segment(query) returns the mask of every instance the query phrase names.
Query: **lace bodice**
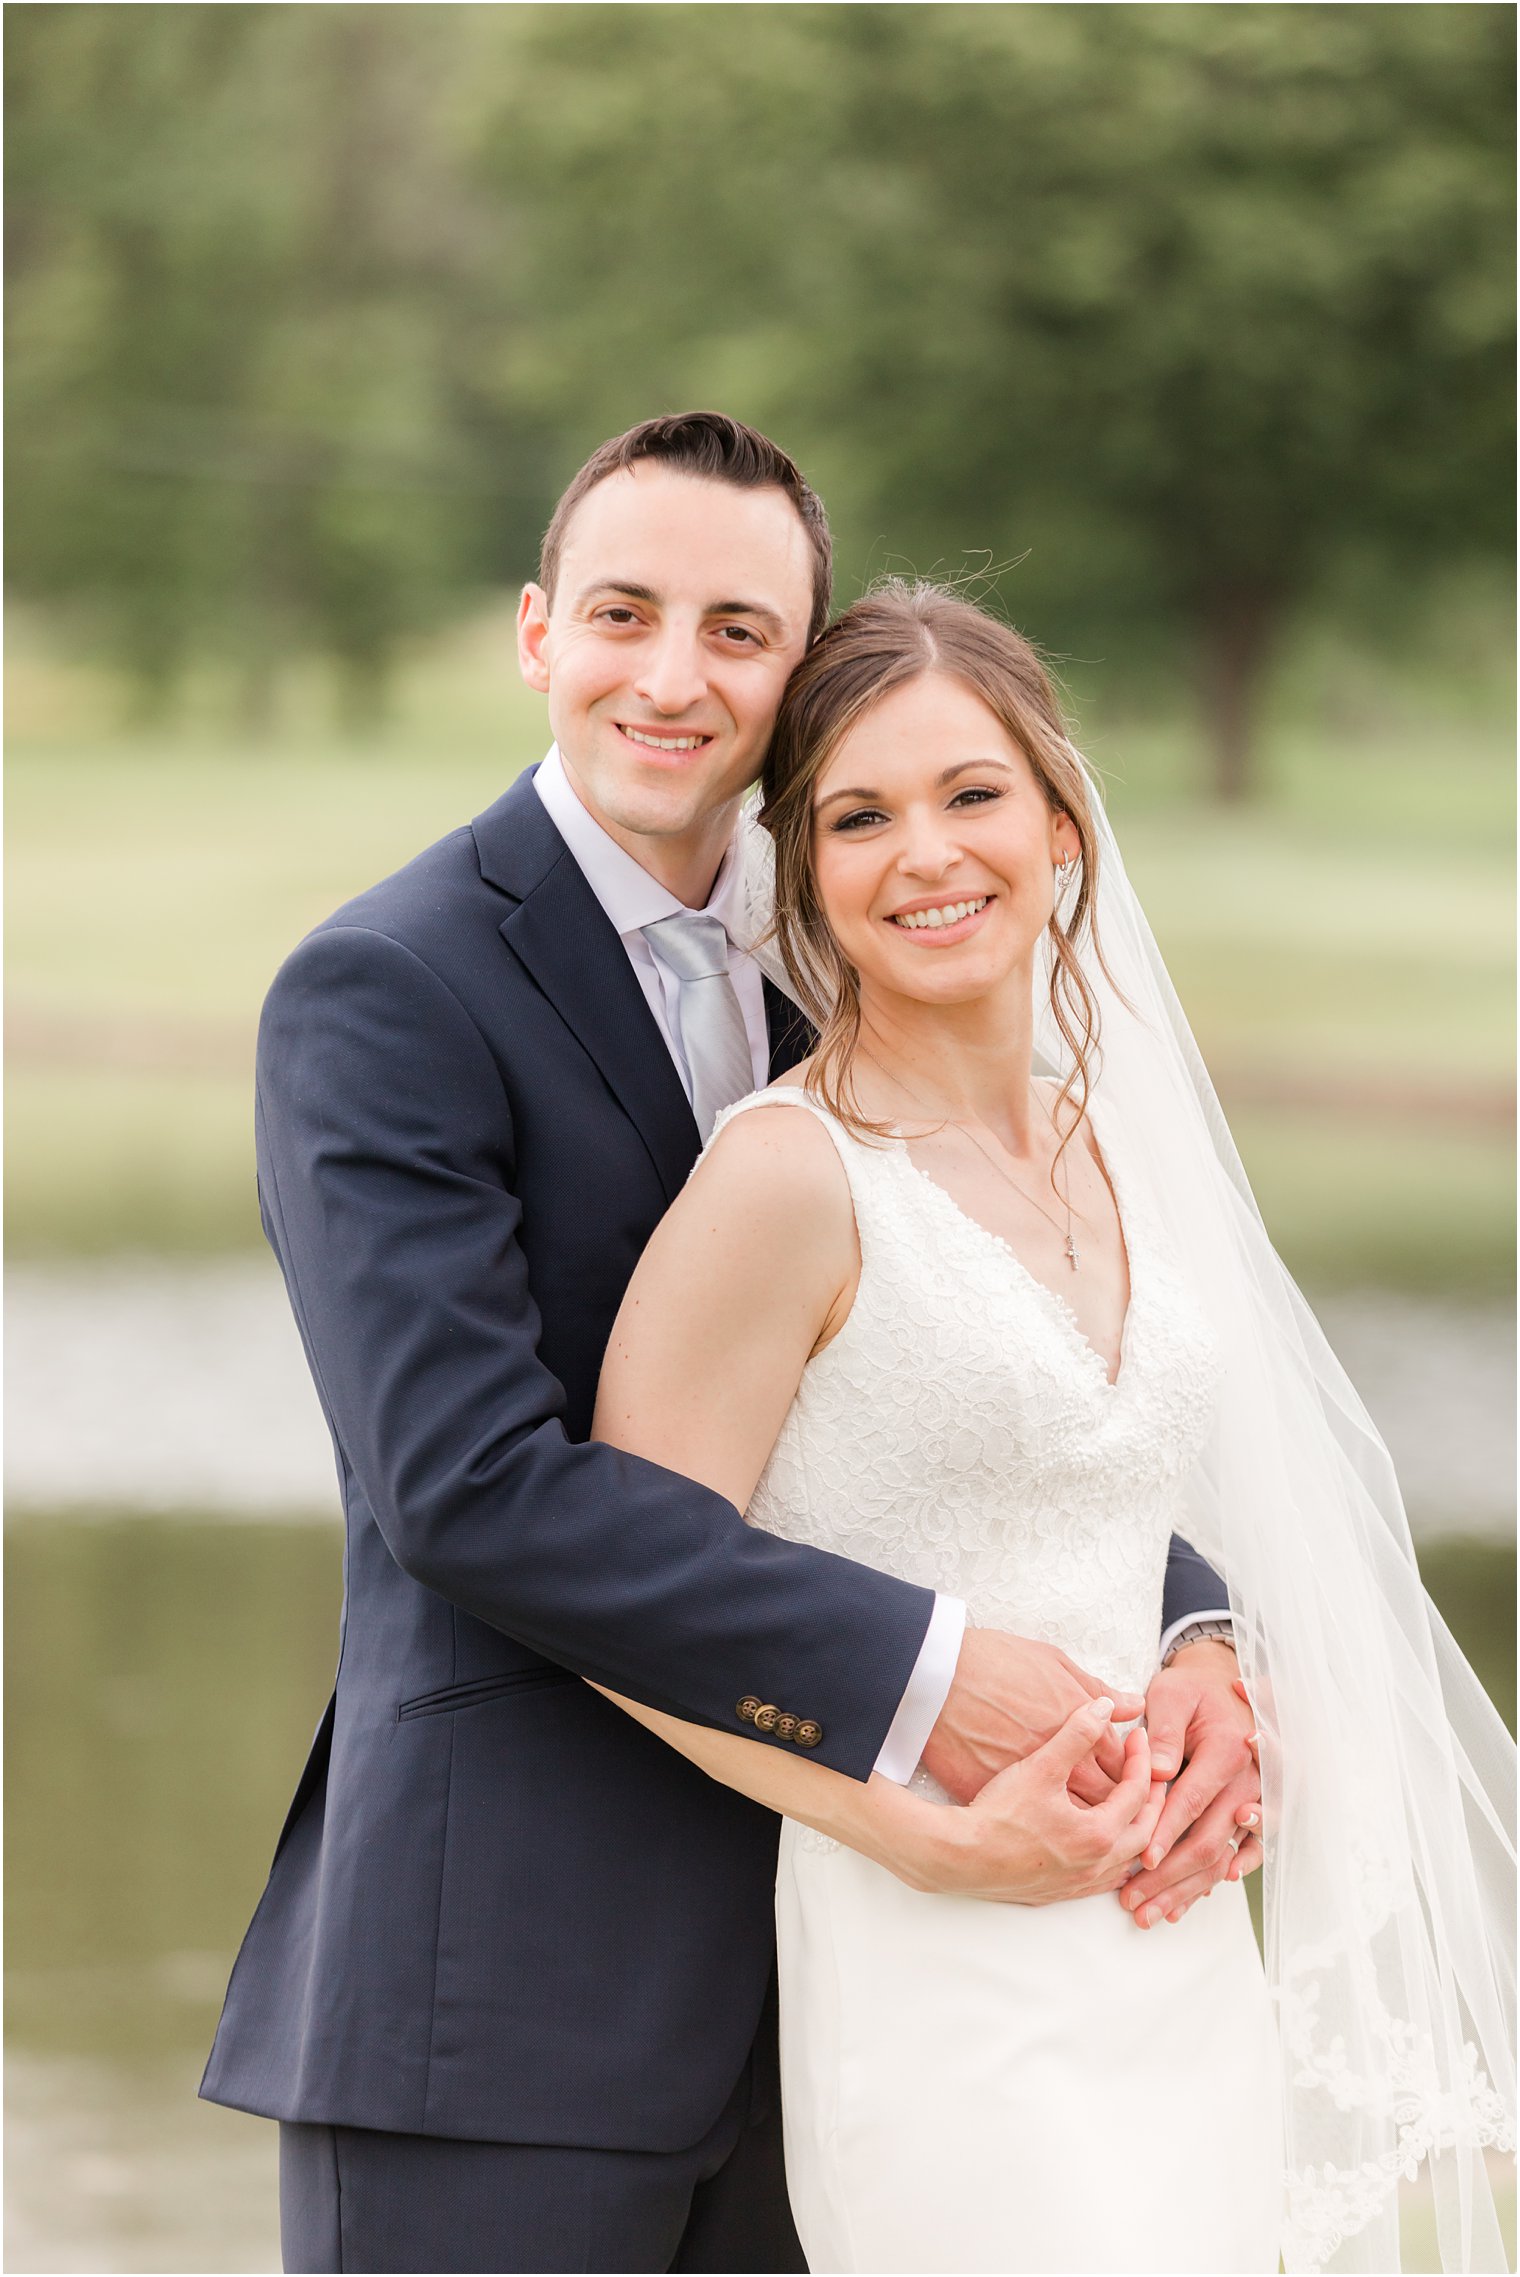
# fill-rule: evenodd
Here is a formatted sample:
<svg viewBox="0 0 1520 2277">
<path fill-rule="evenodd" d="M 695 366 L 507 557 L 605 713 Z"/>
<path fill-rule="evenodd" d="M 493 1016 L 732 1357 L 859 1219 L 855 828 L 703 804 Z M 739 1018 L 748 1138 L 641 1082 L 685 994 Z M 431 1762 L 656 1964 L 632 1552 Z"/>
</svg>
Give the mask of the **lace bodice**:
<svg viewBox="0 0 1520 2277">
<path fill-rule="evenodd" d="M 1128 1249 L 1131 1291 L 1116 1381 L 1064 1302 L 914 1163 L 905 1143 L 857 1140 L 801 1089 L 777 1086 L 728 1108 L 713 1136 L 737 1113 L 784 1105 L 811 1113 L 827 1128 L 848 1176 L 863 1261 L 856 1297 L 844 1327 L 808 1365 L 748 1511 L 750 1522 L 964 1599 L 971 1619 L 1056 1644 L 1103 1681 L 1139 1692 L 1155 1668 L 1168 1541 L 1212 1413 L 1218 1366 L 1210 1333 L 1142 1200 L 1126 1178 L 1121 1142 L 1096 1122 Z"/>
</svg>

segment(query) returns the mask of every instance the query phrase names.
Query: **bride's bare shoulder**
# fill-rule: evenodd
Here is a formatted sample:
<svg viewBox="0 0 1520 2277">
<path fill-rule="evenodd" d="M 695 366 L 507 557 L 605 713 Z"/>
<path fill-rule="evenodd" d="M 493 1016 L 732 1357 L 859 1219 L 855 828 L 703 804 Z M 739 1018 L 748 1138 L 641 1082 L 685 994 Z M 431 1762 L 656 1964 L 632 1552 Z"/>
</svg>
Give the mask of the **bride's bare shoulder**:
<svg viewBox="0 0 1520 2277">
<path fill-rule="evenodd" d="M 706 1317 L 730 1301 L 740 1302 L 751 1324 L 802 1302 L 812 1340 L 842 1291 L 853 1286 L 859 1267 L 859 1246 L 848 1179 L 826 1128 L 805 1105 L 775 1097 L 731 1117 L 713 1141 L 647 1246 L 631 1287 L 645 1299 L 700 1304 Z"/>
<path fill-rule="evenodd" d="M 687 1190 L 695 1198 L 699 1193 L 711 1208 L 741 1207 L 747 1219 L 778 1217 L 796 1230 L 852 1223 L 853 1213 L 847 1178 L 833 1139 L 817 1112 L 804 1101 L 798 1070 L 761 1093 L 756 1104 L 731 1117 L 707 1151 Z"/>
</svg>

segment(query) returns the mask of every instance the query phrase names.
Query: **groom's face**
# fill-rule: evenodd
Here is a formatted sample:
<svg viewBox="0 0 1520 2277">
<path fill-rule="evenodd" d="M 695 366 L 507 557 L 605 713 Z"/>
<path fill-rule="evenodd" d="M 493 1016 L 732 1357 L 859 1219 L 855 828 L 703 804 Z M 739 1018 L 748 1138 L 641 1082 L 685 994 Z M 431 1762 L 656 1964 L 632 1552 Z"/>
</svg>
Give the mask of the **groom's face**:
<svg viewBox="0 0 1520 2277">
<path fill-rule="evenodd" d="M 726 830 L 741 794 L 757 776 L 785 682 L 806 648 L 812 601 L 812 555 L 806 531 L 790 499 L 778 488 L 743 489 L 643 462 L 600 483 L 577 507 L 566 534 L 552 601 L 536 585 L 526 588 L 519 614 L 519 656 L 525 679 L 547 696 L 551 727 L 574 786 L 599 820 L 637 855 L 640 841 L 698 839 Z"/>
</svg>

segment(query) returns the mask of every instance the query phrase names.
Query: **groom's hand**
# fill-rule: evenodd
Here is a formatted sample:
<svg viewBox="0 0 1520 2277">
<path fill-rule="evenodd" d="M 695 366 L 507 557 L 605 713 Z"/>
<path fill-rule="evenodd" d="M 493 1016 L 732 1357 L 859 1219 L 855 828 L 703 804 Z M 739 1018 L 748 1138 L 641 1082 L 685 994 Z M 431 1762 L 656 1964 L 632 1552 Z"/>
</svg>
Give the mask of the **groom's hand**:
<svg viewBox="0 0 1520 2277">
<path fill-rule="evenodd" d="M 1241 1684 L 1235 1652 L 1225 1640 L 1208 1640 L 1185 1648 L 1152 1681 L 1145 1700 L 1153 1769 L 1171 1782 L 1165 1808 L 1141 1860 L 1142 1870 L 1120 1891 L 1120 1900 L 1142 1927 L 1179 1919 L 1189 1906 L 1225 1879 L 1238 1880 L 1262 1863 L 1260 1774 L 1252 1746 L 1255 1720 Z"/>
<path fill-rule="evenodd" d="M 923 1765 L 956 1801 L 968 1805 L 992 1776 L 1042 1747 L 1086 1699 L 1112 1697 L 1114 1721 L 1124 1723 L 1138 1716 L 1145 1705 L 1139 1695 L 1114 1692 L 1053 1646 L 994 1630 L 966 1630 L 950 1692 L 924 1750 Z M 1125 1769 L 1122 1736 L 1107 1731 L 1071 1776 L 1071 1791 L 1079 1800 L 1096 1805 L 1109 1797 Z"/>
</svg>

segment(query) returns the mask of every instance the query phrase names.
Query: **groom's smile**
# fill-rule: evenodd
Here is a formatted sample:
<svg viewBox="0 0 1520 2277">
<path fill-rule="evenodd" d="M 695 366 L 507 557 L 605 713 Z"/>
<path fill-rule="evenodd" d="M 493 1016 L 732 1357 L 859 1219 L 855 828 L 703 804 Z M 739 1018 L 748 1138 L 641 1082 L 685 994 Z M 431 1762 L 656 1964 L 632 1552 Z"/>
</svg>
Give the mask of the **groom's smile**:
<svg viewBox="0 0 1520 2277">
<path fill-rule="evenodd" d="M 551 594 L 530 584 L 519 611 L 519 659 L 527 683 L 546 695 L 556 742 L 573 789 L 603 828 L 680 899 L 703 904 L 729 841 L 738 800 L 757 776 L 786 679 L 806 648 L 813 605 L 813 565 L 809 538 L 792 500 L 777 486 L 744 488 L 644 462 L 605 478 L 580 501 L 567 528 Z"/>
<path fill-rule="evenodd" d="M 680 755 L 691 751 L 704 749 L 716 739 L 713 733 L 694 733 L 676 737 L 656 730 L 641 729 L 625 722 L 618 722 L 619 731 L 624 738 L 640 747 L 662 755 Z"/>
</svg>

